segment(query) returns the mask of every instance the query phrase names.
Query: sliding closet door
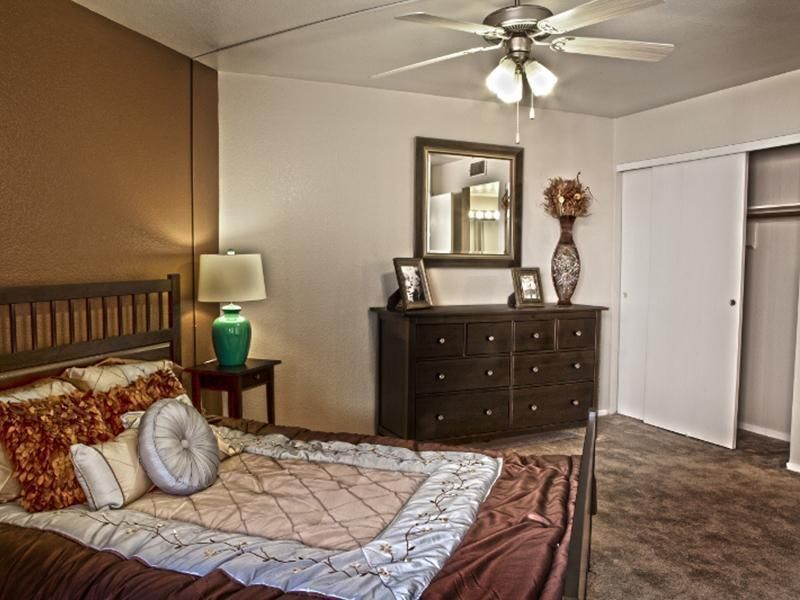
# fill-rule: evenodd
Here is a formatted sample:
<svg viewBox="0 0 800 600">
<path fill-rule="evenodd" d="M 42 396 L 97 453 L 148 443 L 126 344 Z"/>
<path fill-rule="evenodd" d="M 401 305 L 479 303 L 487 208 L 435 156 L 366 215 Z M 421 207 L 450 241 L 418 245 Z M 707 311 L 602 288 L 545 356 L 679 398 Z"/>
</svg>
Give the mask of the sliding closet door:
<svg viewBox="0 0 800 600">
<path fill-rule="evenodd" d="M 645 422 L 730 448 L 735 447 L 736 432 L 743 268 L 744 224 L 746 205 L 746 156 L 741 154 L 694 161 L 652 168 L 652 187 L 649 293 L 646 364 Z"/>
<path fill-rule="evenodd" d="M 647 327 L 648 317 L 650 261 L 652 180 L 652 168 L 626 172 L 622 176 L 622 230 L 619 367 L 618 388 L 618 413 L 643 420 L 646 386 Z"/>
</svg>

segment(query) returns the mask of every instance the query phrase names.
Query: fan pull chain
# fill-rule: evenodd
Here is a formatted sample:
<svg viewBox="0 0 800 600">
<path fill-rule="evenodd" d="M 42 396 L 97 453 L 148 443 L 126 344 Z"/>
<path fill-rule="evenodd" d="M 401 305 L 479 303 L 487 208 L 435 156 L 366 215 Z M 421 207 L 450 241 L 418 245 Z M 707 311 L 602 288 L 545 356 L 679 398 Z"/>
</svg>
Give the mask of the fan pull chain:
<svg viewBox="0 0 800 600">
<path fill-rule="evenodd" d="M 529 119 L 533 120 L 535 117 L 534 98 L 535 98 L 534 94 L 531 93 L 531 102 L 529 114 Z"/>
<path fill-rule="evenodd" d="M 520 123 L 519 116 L 519 109 L 520 103 L 518 102 L 520 101 L 516 102 L 516 135 L 515 142 L 516 144 L 520 144 L 520 132 L 519 121 Z"/>
</svg>

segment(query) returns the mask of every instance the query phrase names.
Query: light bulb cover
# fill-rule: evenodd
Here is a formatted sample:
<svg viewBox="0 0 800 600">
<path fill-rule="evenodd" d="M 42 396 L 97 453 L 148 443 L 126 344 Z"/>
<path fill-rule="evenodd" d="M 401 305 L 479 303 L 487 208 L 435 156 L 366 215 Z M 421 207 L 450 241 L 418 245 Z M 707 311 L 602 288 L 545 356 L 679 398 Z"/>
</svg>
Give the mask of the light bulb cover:
<svg viewBox="0 0 800 600">
<path fill-rule="evenodd" d="M 545 96 L 550 94 L 554 88 L 558 80 L 557 76 L 538 61 L 532 60 L 525 65 L 525 70 L 529 86 L 532 92 L 536 96 Z"/>
<path fill-rule="evenodd" d="M 486 78 L 486 86 L 491 91 L 502 101 L 506 103 L 513 103 L 517 102 L 522 98 L 523 90 L 523 84 L 521 75 L 518 71 L 517 66 L 513 61 L 504 57 Z"/>
</svg>

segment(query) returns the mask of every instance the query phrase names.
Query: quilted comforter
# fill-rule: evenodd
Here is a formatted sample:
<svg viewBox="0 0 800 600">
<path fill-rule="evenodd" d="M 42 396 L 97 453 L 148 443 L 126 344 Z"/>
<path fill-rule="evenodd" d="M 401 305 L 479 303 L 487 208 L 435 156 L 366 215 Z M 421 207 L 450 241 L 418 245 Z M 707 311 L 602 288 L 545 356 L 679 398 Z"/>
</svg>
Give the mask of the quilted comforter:
<svg viewBox="0 0 800 600">
<path fill-rule="evenodd" d="M 540 457 L 477 451 L 377 437 L 325 433 L 212 417 L 211 424 L 238 453 L 222 463 L 216 484 L 190 497 L 171 496 L 155 490 L 121 510 L 91 511 L 83 506 L 31 515 L 15 504 L 0 505 L 0 598 L 321 598 L 475 598 L 538 598 L 553 600 L 561 597 L 578 475 L 579 458 L 562 456 Z"/>
</svg>

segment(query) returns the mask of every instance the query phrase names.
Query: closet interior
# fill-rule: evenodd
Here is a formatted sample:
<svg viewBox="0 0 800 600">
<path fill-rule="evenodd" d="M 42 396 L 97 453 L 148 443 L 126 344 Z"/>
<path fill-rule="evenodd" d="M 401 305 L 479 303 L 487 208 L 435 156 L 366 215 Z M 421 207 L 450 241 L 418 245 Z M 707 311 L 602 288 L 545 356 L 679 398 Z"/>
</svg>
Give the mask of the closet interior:
<svg viewBox="0 0 800 600">
<path fill-rule="evenodd" d="M 791 416 L 794 387 L 798 310 L 798 291 L 800 287 L 800 144 L 750 153 L 749 161 L 748 206 L 747 223 L 745 285 L 743 312 L 742 351 L 738 421 L 739 428 L 786 441 L 790 439 Z"/>
</svg>

